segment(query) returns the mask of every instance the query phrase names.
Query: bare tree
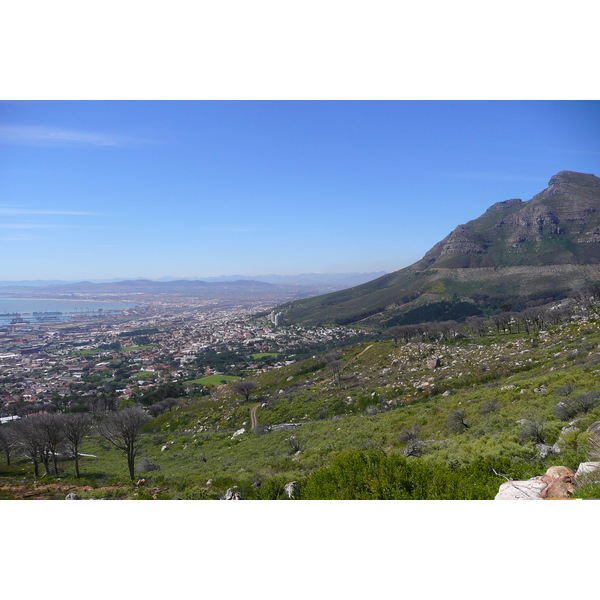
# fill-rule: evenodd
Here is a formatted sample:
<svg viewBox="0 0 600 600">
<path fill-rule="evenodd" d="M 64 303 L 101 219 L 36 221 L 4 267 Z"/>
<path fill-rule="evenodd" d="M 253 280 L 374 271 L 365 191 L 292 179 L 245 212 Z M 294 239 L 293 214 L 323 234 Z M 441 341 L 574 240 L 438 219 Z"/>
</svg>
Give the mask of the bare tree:
<svg viewBox="0 0 600 600">
<path fill-rule="evenodd" d="M 466 318 L 466 323 L 471 332 L 478 338 L 485 335 L 487 322 L 484 317 L 476 316 L 470 316 Z"/>
<path fill-rule="evenodd" d="M 464 411 L 460 410 L 452 410 L 448 418 L 447 424 L 450 430 L 456 433 L 459 433 L 470 427 L 465 420 L 465 416 Z"/>
<path fill-rule="evenodd" d="M 10 466 L 10 459 L 12 451 L 16 445 L 16 438 L 13 430 L 10 425 L 2 425 L 0 428 L 0 448 L 5 452 L 6 462 L 7 466 Z"/>
<path fill-rule="evenodd" d="M 338 359 L 341 358 L 341 354 L 336 351 L 332 351 L 327 353 L 323 356 L 323 359 L 326 364 Z"/>
<path fill-rule="evenodd" d="M 49 473 L 49 458 L 52 457 L 54 474 L 58 476 L 57 456 L 61 445 L 64 441 L 64 434 L 62 426 L 62 415 L 54 414 L 43 414 L 38 417 L 38 426 L 43 442 L 43 460 L 47 473 Z"/>
<path fill-rule="evenodd" d="M 79 448 L 84 436 L 89 432 L 92 424 L 91 416 L 87 413 L 70 413 L 63 416 L 63 429 L 70 451 L 74 454 L 75 460 L 75 465 L 76 477 L 80 478 L 79 463 Z"/>
<path fill-rule="evenodd" d="M 124 453 L 127 461 L 130 478 L 133 482 L 135 475 L 135 459 L 140 447 L 136 445 L 140 432 L 140 428 L 149 418 L 147 414 L 140 408 L 136 406 L 127 409 L 107 414 L 98 426 L 98 431 L 100 435 Z"/>
<path fill-rule="evenodd" d="M 244 397 L 244 398 L 248 402 L 252 393 L 258 386 L 256 382 L 249 380 L 242 380 L 234 383 L 232 389 L 238 394 Z"/>
<path fill-rule="evenodd" d="M 334 380 L 341 389 L 341 369 L 343 364 L 342 361 L 337 360 L 333 360 L 327 363 L 328 369 L 333 373 Z"/>
<path fill-rule="evenodd" d="M 575 291 L 570 296 L 583 308 L 587 311 L 598 315 L 600 311 L 599 301 L 600 302 L 600 283 L 595 283 Z"/>
<path fill-rule="evenodd" d="M 414 425 L 402 431 L 399 436 L 399 441 L 406 444 L 404 452 L 405 456 L 419 456 L 421 453 L 421 447 L 423 443 L 419 438 L 419 426 Z"/>
<path fill-rule="evenodd" d="M 517 435 L 520 442 L 524 443 L 530 440 L 537 444 L 544 444 L 546 435 L 544 422 L 539 419 L 532 419 L 524 422 Z"/>
<path fill-rule="evenodd" d="M 501 329 L 505 333 L 510 326 L 511 321 L 513 317 L 513 313 L 507 312 L 503 312 L 491 316 L 491 320 L 496 328 L 499 334 Z"/>
<path fill-rule="evenodd" d="M 44 442 L 37 423 L 38 417 L 34 416 L 21 419 L 12 425 L 17 442 L 17 446 L 25 457 L 30 458 L 33 464 L 35 477 L 39 477 L 39 463 L 43 453 Z"/>
<path fill-rule="evenodd" d="M 404 330 L 402 326 L 401 325 L 397 325 L 389 328 L 388 332 L 392 337 L 394 341 L 394 345 L 396 346 L 398 345 L 398 341 L 402 338 L 404 334 Z"/>
</svg>

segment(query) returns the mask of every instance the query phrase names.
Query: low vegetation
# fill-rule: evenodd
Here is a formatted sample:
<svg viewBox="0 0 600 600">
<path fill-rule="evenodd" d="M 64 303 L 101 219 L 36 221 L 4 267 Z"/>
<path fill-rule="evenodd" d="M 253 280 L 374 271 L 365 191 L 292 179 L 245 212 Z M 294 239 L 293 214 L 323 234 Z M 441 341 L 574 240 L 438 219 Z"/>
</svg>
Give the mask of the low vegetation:
<svg viewBox="0 0 600 600">
<path fill-rule="evenodd" d="M 82 498 L 215 499 L 238 494 L 244 499 L 492 499 L 505 479 L 525 479 L 544 473 L 549 466 L 561 464 L 575 470 L 581 461 L 596 460 L 597 443 L 588 427 L 600 418 L 600 331 L 595 304 L 573 303 L 487 319 L 474 314 L 463 322 L 396 325 L 382 333 L 378 340 L 330 350 L 266 372 L 218 381 L 208 394 L 161 399 L 147 406 L 100 408 L 81 424 L 85 431 L 75 450 L 60 423 L 69 413 L 29 417 L 0 426 L 0 449 L 5 453 L 0 465 L 0 498 L 63 498 L 72 491 Z M 137 411 L 135 438 L 122 439 L 113 419 L 127 411 Z M 28 429 L 52 416 L 59 433 L 32 434 Z M 599 485 L 591 482 L 577 488 L 576 497 L 600 497 Z"/>
</svg>

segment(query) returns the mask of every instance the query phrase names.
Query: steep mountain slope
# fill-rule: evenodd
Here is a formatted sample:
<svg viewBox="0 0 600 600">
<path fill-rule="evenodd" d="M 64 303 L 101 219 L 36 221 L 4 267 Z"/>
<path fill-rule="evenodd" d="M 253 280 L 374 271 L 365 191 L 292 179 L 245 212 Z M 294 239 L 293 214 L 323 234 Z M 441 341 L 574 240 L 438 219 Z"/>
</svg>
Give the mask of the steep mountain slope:
<svg viewBox="0 0 600 600">
<path fill-rule="evenodd" d="M 478 218 L 458 227 L 428 251 L 423 258 L 410 266 L 356 287 L 311 299 L 291 302 L 280 307 L 288 323 L 322 324 L 327 323 L 347 324 L 361 321 L 365 325 L 392 325 L 409 311 L 428 303 L 461 300 L 471 302 L 472 310 L 463 306 L 462 315 L 473 314 L 502 303 L 520 304 L 527 299 L 549 297 L 557 298 L 588 283 L 600 280 L 600 179 L 594 175 L 563 171 L 551 177 L 547 188 L 526 202 L 516 198 L 496 203 Z"/>
</svg>

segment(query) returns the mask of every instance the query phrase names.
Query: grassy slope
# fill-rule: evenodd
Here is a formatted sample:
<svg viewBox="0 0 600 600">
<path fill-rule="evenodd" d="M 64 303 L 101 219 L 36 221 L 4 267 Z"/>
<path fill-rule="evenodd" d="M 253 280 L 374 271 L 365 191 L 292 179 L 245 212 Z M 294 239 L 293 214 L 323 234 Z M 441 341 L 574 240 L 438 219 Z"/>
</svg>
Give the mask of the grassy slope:
<svg viewBox="0 0 600 600">
<path fill-rule="evenodd" d="M 330 374 L 318 357 L 254 377 L 261 387 L 248 404 L 233 394 L 229 386 L 216 387 L 211 397 L 186 399 L 183 404 L 146 424 L 140 454 L 162 467 L 157 471 L 139 474 L 147 478 L 147 492 L 136 490 L 127 484 L 125 462 L 120 453 L 92 435 L 81 450 L 98 458 L 83 458 L 81 468 L 87 484 L 95 488 L 112 485 L 120 491 L 84 491 L 83 496 L 98 494 L 152 497 L 217 497 L 235 484 L 248 499 L 263 494 L 281 497 L 281 485 L 287 481 L 300 480 L 344 450 L 377 448 L 389 454 L 402 453 L 405 446 L 398 438 L 401 431 L 417 425 L 421 439 L 426 440 L 424 456 L 410 460 L 464 466 L 479 458 L 489 459 L 501 473 L 514 477 L 539 475 L 549 464 L 563 464 L 574 469 L 586 456 L 586 427 L 600 417 L 600 407 L 578 417 L 578 432 L 560 434 L 566 424 L 553 417 L 553 409 L 559 399 L 555 392 L 568 382 L 575 387 L 570 397 L 598 389 L 600 331 L 595 320 L 555 328 L 538 336 L 504 335 L 453 345 L 410 344 L 398 347 L 384 341 L 343 350 L 342 389 L 333 383 Z M 558 441 L 564 453 L 538 462 L 532 442 L 519 442 L 521 419 L 541 420 L 545 425 L 545 441 L 550 445 Z M 250 431 L 250 409 L 258 403 L 259 428 L 285 423 L 303 423 L 292 431 L 274 431 L 260 435 Z M 447 423 L 451 410 L 463 410 L 469 428 L 461 433 L 450 433 Z M 18 458 L 8 472 L 31 481 L 31 466 Z M 72 463 L 64 461 L 62 482 L 71 481 Z M 432 356 L 441 358 L 441 366 L 432 370 L 425 363 Z M 479 413 L 487 401 L 494 401 L 496 409 L 486 414 Z M 256 481 L 264 482 L 260 489 L 251 487 Z M 16 479 L 5 475 L 1 483 Z M 246 431 L 234 437 L 233 433 L 242 428 Z M 5 489 L 0 496 L 11 497 Z M 542 386 L 547 392 L 534 392 Z"/>
</svg>

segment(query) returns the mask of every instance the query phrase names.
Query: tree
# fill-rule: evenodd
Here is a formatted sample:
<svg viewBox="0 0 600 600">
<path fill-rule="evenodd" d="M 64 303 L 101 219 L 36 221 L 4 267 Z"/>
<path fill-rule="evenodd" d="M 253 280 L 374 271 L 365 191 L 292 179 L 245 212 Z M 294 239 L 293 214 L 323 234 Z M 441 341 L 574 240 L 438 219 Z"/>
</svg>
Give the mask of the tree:
<svg viewBox="0 0 600 600">
<path fill-rule="evenodd" d="M 44 448 L 44 442 L 38 426 L 38 421 L 39 417 L 34 416 L 24 418 L 12 425 L 17 442 L 17 446 L 26 457 L 31 459 L 33 464 L 35 477 L 39 477 L 39 462 L 42 456 Z"/>
<path fill-rule="evenodd" d="M 63 416 L 63 431 L 69 446 L 70 451 L 74 454 L 75 460 L 75 465 L 76 477 L 80 478 L 79 465 L 79 448 L 84 436 L 89 432 L 92 422 L 90 415 L 87 413 L 68 413 Z"/>
<path fill-rule="evenodd" d="M 404 328 L 400 325 L 396 325 L 389 328 L 388 332 L 392 337 L 394 341 L 394 345 L 396 346 L 398 345 L 398 341 L 403 338 L 404 332 Z"/>
<path fill-rule="evenodd" d="M 452 410 L 448 418 L 447 424 L 450 430 L 456 433 L 459 433 L 470 427 L 465 420 L 465 416 L 464 411 L 460 410 Z"/>
<path fill-rule="evenodd" d="M 478 338 L 485 335 L 487 323 L 485 317 L 475 316 L 468 316 L 465 321 L 468 327 L 474 335 Z"/>
<path fill-rule="evenodd" d="M 419 440 L 419 427 L 415 425 L 402 431 L 399 436 L 399 441 L 406 444 L 404 452 L 405 456 L 420 456 L 423 442 Z"/>
<path fill-rule="evenodd" d="M 0 448 L 4 451 L 6 458 L 6 462 L 7 466 L 10 466 L 10 459 L 12 451 L 16 444 L 16 438 L 14 434 L 13 429 L 8 425 L 2 425 L 0 428 Z"/>
<path fill-rule="evenodd" d="M 531 439 L 536 444 L 545 444 L 546 431 L 545 430 L 545 425 L 543 421 L 539 419 L 533 419 L 525 421 L 517 435 L 521 443 L 525 443 Z"/>
<path fill-rule="evenodd" d="M 54 474 L 58 476 L 57 455 L 61 445 L 65 439 L 62 426 L 62 415 L 54 414 L 43 414 L 38 417 L 37 423 L 43 443 L 42 458 L 48 475 L 49 473 L 49 459 L 51 454 L 53 462 Z"/>
<path fill-rule="evenodd" d="M 341 369 L 343 365 L 343 362 L 338 360 L 333 360 L 327 363 L 328 369 L 332 372 L 334 379 L 340 389 L 341 387 Z"/>
<path fill-rule="evenodd" d="M 334 360 L 341 358 L 341 354 L 339 352 L 334 350 L 325 354 L 323 357 L 323 359 L 326 364 Z"/>
<path fill-rule="evenodd" d="M 235 392 L 243 397 L 248 402 L 252 393 L 258 386 L 256 382 L 249 380 L 241 380 L 234 383 L 232 387 Z"/>
<path fill-rule="evenodd" d="M 133 482 L 135 475 L 135 458 L 140 448 L 136 445 L 140 432 L 140 428 L 149 418 L 147 414 L 140 408 L 136 406 L 119 411 L 107 414 L 98 427 L 98 431 L 100 435 L 125 454 L 127 462 L 130 478 Z"/>
</svg>

